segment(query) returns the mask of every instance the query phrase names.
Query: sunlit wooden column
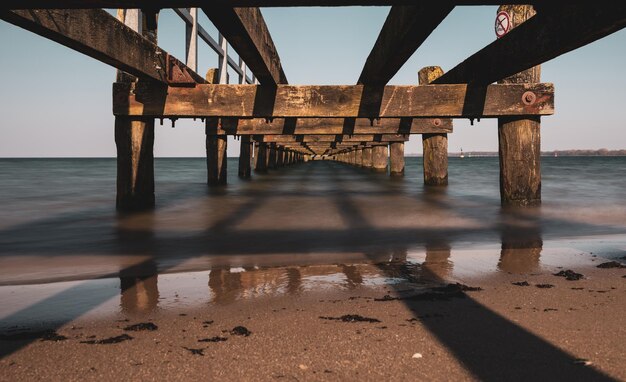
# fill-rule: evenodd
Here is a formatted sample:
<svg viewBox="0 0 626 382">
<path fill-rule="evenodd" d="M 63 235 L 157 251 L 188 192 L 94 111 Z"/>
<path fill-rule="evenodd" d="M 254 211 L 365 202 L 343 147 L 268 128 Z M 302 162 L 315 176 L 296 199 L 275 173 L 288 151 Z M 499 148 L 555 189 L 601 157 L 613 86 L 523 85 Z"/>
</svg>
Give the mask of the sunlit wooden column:
<svg viewBox="0 0 626 382">
<path fill-rule="evenodd" d="M 498 119 L 499 156 L 500 162 L 500 192 L 502 205 L 537 205 L 541 203 L 540 137 L 540 116 L 530 117 L 510 117 Z M 512 29 L 534 16 L 535 12 L 532 5 L 503 5 L 498 9 L 498 13 L 503 12 L 508 13 Z M 540 75 L 541 69 L 539 65 L 499 81 L 504 84 L 519 83 L 533 83 L 540 82 Z"/>
<path fill-rule="evenodd" d="M 372 149 L 372 170 L 376 172 L 386 172 L 388 164 L 388 149 L 386 144 L 382 144 L 380 145 L 374 145 Z"/>
<path fill-rule="evenodd" d="M 372 151 L 373 151 L 371 147 L 367 147 L 363 149 L 362 160 L 362 166 L 366 168 L 371 169 L 372 167 Z"/>
<path fill-rule="evenodd" d="M 424 184 L 428 186 L 444 186 L 448 184 L 448 138 L 446 133 L 428 133 L 422 134 L 423 152 L 423 162 Z M 420 70 L 418 76 L 420 85 L 426 85 L 443 75 L 443 70 L 437 66 L 430 66 Z"/>
<path fill-rule="evenodd" d="M 358 167 L 362 167 L 363 151 L 362 149 L 359 149 L 355 150 L 356 163 L 354 164 Z"/>
<path fill-rule="evenodd" d="M 391 142 L 389 146 L 390 151 L 389 155 L 390 159 L 390 176 L 400 176 L 404 175 L 405 162 L 404 155 L 404 142 Z"/>
</svg>

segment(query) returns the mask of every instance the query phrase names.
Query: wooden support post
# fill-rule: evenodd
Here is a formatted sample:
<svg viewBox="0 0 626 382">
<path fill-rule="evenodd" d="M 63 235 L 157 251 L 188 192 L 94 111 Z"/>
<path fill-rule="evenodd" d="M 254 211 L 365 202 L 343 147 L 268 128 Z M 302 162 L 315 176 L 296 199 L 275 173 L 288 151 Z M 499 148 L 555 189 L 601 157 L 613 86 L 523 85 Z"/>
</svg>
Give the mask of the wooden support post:
<svg viewBox="0 0 626 382">
<path fill-rule="evenodd" d="M 361 167 L 362 167 L 363 151 L 362 149 L 357 149 L 356 151 L 355 149 L 356 161 L 356 166 Z"/>
<path fill-rule="evenodd" d="M 367 147 L 363 149 L 363 154 L 362 165 L 363 167 L 371 169 L 372 167 L 372 149 L 371 147 Z"/>
<path fill-rule="evenodd" d="M 267 143 L 260 142 L 255 145 L 255 171 L 261 173 L 267 173 Z"/>
<path fill-rule="evenodd" d="M 207 184 L 211 186 L 216 185 L 223 185 L 227 183 L 227 135 L 216 135 L 219 122 L 218 118 L 207 118 L 205 127 L 206 137 Z M 206 76 L 207 82 L 213 84 L 218 83 L 218 69 L 208 69 Z"/>
<path fill-rule="evenodd" d="M 223 185 L 227 183 L 226 175 L 227 177 L 227 140 L 225 135 L 206 135 L 206 142 L 207 166 L 207 185 Z"/>
<path fill-rule="evenodd" d="M 243 179 L 249 179 L 251 175 L 251 169 L 250 165 L 251 161 L 251 149 L 250 136 L 240 136 L 240 146 L 239 167 L 238 176 Z"/>
<path fill-rule="evenodd" d="M 422 134 L 423 152 L 423 162 L 424 184 L 428 186 L 444 186 L 448 184 L 448 138 L 446 133 L 430 133 L 426 134 Z M 426 85 L 443 75 L 443 70 L 437 66 L 432 66 L 421 69 L 418 74 L 420 85 Z"/>
<path fill-rule="evenodd" d="M 154 157 L 153 153 L 154 139 L 154 118 L 143 118 L 121 117 L 117 116 L 115 120 L 115 139 L 117 151 L 117 185 L 116 206 L 117 210 L 126 212 L 144 210 L 153 208 L 155 204 L 154 185 Z M 141 32 L 142 20 L 142 12 L 138 10 L 129 10 L 118 13 L 118 18 L 127 25 L 137 32 Z M 133 82 L 137 80 L 134 77 L 118 70 L 117 81 Z M 145 37 L 154 37 L 154 36 L 143 33 Z"/>
<path fill-rule="evenodd" d="M 390 159 L 390 176 L 403 176 L 404 174 L 405 163 L 404 156 L 404 142 L 390 142 L 390 151 L 389 155 Z"/>
<path fill-rule="evenodd" d="M 271 143 L 269 146 L 268 165 L 268 169 L 276 169 L 277 167 L 277 148 L 275 143 Z"/>
<path fill-rule="evenodd" d="M 500 162 L 500 189 L 502 205 L 537 205 L 541 203 L 540 139 L 540 116 L 530 116 L 528 117 L 510 117 L 498 119 L 499 156 Z M 509 14 L 511 21 L 511 28 L 515 28 L 534 15 L 535 11 L 532 5 L 502 5 L 498 11 L 503 11 Z M 505 84 L 518 83 L 535 83 L 540 81 L 540 65 L 534 67 L 504 79 L 499 82 Z"/>
<path fill-rule="evenodd" d="M 373 160 L 372 170 L 376 172 L 386 172 L 388 163 L 388 152 L 387 145 L 376 145 L 371 149 L 373 149 L 372 162 Z"/>
<path fill-rule="evenodd" d="M 154 159 L 153 155 L 154 135 L 154 119 L 140 120 L 124 117 L 115 117 L 115 140 L 117 148 L 117 189 L 116 208 L 121 211 L 135 211 L 153 208 L 155 204 L 154 185 Z"/>
<path fill-rule="evenodd" d="M 280 146 L 278 146 L 277 149 L 277 168 L 281 168 L 285 166 L 285 152 L 284 147 Z"/>
</svg>

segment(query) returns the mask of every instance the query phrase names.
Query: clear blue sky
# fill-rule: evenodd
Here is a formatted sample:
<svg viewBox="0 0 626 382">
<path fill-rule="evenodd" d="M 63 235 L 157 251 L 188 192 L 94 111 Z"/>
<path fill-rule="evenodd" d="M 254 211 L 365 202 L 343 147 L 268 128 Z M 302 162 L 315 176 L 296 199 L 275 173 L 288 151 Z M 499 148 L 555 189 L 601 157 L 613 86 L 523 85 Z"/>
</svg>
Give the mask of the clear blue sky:
<svg viewBox="0 0 626 382">
<path fill-rule="evenodd" d="M 0 21 L 0 69 L 4 83 L 0 91 L 2 118 L 0 124 L 0 157 L 92 156 L 115 157 L 111 103 L 111 84 L 116 74 L 113 68 L 36 35 Z M 556 115 L 542 118 L 542 149 L 603 148 L 626 149 L 626 124 L 621 113 L 626 104 L 626 31 L 622 30 L 604 39 L 551 61 L 543 65 L 542 80 L 556 85 Z M 350 7 L 346 8 L 270 8 L 262 10 L 280 55 L 290 84 L 354 84 L 388 12 L 387 7 Z M 448 70 L 495 39 L 493 25 L 496 7 L 457 7 L 395 76 L 390 84 L 416 84 L 418 69 L 429 65 L 438 65 Z M 204 132 L 201 122 L 178 121 L 174 130 L 167 121 L 156 130 L 155 151 L 156 156 L 204 156 Z M 450 135 L 449 151 L 497 151 L 496 120 L 483 120 L 471 127 L 467 120 L 454 120 L 455 132 Z M 184 23 L 170 10 L 163 10 L 160 17 L 159 42 L 163 48 L 180 58 L 184 58 Z M 217 66 L 217 56 L 200 40 L 199 71 L 202 75 L 208 68 Z M 421 138 L 414 135 L 407 147 L 407 153 L 421 153 Z M 231 140 L 228 151 L 230 156 L 238 155 L 238 144 Z M 215 30 L 203 14 L 201 24 L 216 36 Z"/>
</svg>

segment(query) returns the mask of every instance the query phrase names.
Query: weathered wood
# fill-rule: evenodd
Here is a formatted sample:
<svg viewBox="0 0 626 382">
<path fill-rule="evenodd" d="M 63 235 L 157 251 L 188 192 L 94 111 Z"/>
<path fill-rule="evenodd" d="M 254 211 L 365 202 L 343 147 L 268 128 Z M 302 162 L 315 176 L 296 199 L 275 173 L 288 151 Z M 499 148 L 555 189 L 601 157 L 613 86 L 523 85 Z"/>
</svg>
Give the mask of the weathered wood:
<svg viewBox="0 0 626 382">
<path fill-rule="evenodd" d="M 541 203 L 540 137 L 540 117 L 526 117 L 522 118 L 498 118 L 499 153 L 500 165 L 500 192 L 502 205 L 537 205 Z M 535 11 L 531 5 L 509 5 L 500 7 L 499 11 L 505 11 L 511 15 L 511 28 L 515 28 L 533 17 Z M 540 82 L 540 68 L 536 67 L 502 80 L 502 83 Z"/>
<path fill-rule="evenodd" d="M 223 185 L 227 183 L 227 141 L 226 136 L 207 135 L 206 138 L 207 172 L 207 184 L 212 186 L 217 185 Z"/>
<path fill-rule="evenodd" d="M 208 186 L 223 185 L 227 183 L 227 135 L 216 135 L 219 122 L 218 118 L 207 118 L 205 122 L 206 144 L 207 181 Z M 212 83 L 216 83 L 219 81 L 218 76 L 218 69 L 212 68 L 207 71 L 206 78 L 207 82 Z"/>
<path fill-rule="evenodd" d="M 372 170 L 376 172 L 386 172 L 388 164 L 388 150 L 387 145 L 374 145 L 372 148 Z"/>
<path fill-rule="evenodd" d="M 389 146 L 389 158 L 390 176 L 403 176 L 405 167 L 404 150 L 404 142 L 392 142 Z"/>
<path fill-rule="evenodd" d="M 154 140 L 154 118 L 141 118 L 115 117 L 115 140 L 117 152 L 117 177 L 116 210 L 125 212 L 144 210 L 153 208 L 155 204 L 154 183 L 154 156 L 153 152 Z M 145 16 L 142 12 L 129 10 L 120 14 L 121 22 L 127 22 L 136 31 L 140 31 Z M 126 73 L 118 71 L 117 79 L 123 81 L 134 83 L 137 79 Z M 156 44 L 156 30 L 143 30 L 143 34 Z"/>
<path fill-rule="evenodd" d="M 362 149 L 356 149 L 355 152 L 355 158 L 356 160 L 355 165 L 358 167 L 362 167 L 363 151 Z"/>
<path fill-rule="evenodd" d="M 122 23 L 102 9 L 37 9 L 8 11 L 0 9 L 0 18 L 11 23 L 61 44 L 140 78 L 150 78 L 164 83 L 168 82 L 168 76 L 166 70 L 166 58 L 168 54 L 152 42 Z M 171 57 L 176 66 L 186 71 L 198 82 L 205 82 L 202 78 L 179 61 Z"/>
<path fill-rule="evenodd" d="M 291 143 L 302 142 L 306 143 L 321 142 L 403 142 L 409 139 L 409 135 L 391 134 L 369 134 L 367 135 L 265 135 L 253 136 L 256 141 L 283 143 Z"/>
<path fill-rule="evenodd" d="M 435 133 L 452 133 L 452 120 L 447 118 L 387 118 L 371 120 L 366 118 L 347 119 L 339 118 L 294 118 L 290 119 L 276 118 L 271 120 L 263 119 L 251 119 L 221 118 L 220 132 L 232 135 L 259 134 L 269 134 L 282 135 L 287 134 L 312 135 L 327 134 L 331 135 L 382 134 L 412 134 Z"/>
<path fill-rule="evenodd" d="M 423 2 L 417 5 L 405 6 L 393 6 L 390 11 L 374 46 L 369 55 L 357 83 L 371 86 L 385 86 L 404 64 L 455 6 L 447 2 Z"/>
<path fill-rule="evenodd" d="M 114 84 L 113 110 L 115 115 L 168 117 L 212 117 L 277 118 L 286 117 L 377 118 L 428 117 L 485 118 L 512 115 L 549 115 L 553 113 L 554 90 L 553 84 L 523 84 L 489 85 L 480 92 L 473 90 L 468 94 L 466 85 L 386 86 L 380 102 L 375 94 L 365 91 L 363 85 L 345 86 L 298 86 L 280 85 L 274 90 L 255 85 L 223 85 L 203 84 L 192 87 L 173 87 L 147 86 L 136 88 L 133 95 L 128 84 Z M 532 92 L 535 96 L 532 102 L 524 102 L 523 95 Z"/>
<path fill-rule="evenodd" d="M 608 7 L 589 2 L 584 4 L 574 3 L 564 6 L 560 4 L 543 5 L 539 13 L 526 21 L 518 28 L 514 29 L 467 59 L 434 82 L 438 84 L 465 83 L 488 84 L 528 69 L 597 40 L 621 29 L 626 26 L 626 2 L 612 3 Z"/>
<path fill-rule="evenodd" d="M 121 211 L 135 211 L 153 208 L 155 204 L 154 187 L 154 159 L 153 155 L 154 133 L 154 119 L 140 120 L 123 117 L 115 117 L 115 139 L 117 151 L 117 187 L 116 208 Z"/>
<path fill-rule="evenodd" d="M 255 165 L 255 171 L 261 173 L 267 173 L 267 164 L 268 160 L 267 157 L 268 149 L 266 143 L 256 143 L 255 146 L 256 153 L 255 158 L 256 156 Z"/>
<path fill-rule="evenodd" d="M 3 0 L 3 6 L 12 9 L 45 8 L 139 8 L 153 7 L 161 9 L 166 8 L 197 7 L 206 6 L 208 0 Z M 311 7 L 328 6 L 332 7 L 339 6 L 378 6 L 415 5 L 416 0 L 228 0 L 227 4 L 232 7 Z M 450 0 L 449 3 L 455 5 L 489 5 L 512 4 L 515 2 L 507 0 L 500 1 L 492 0 Z M 554 1 L 542 0 L 532 0 L 533 4 L 549 4 Z"/>
<path fill-rule="evenodd" d="M 203 11 L 244 61 L 261 84 L 266 85 L 286 84 L 287 80 L 282 68 L 279 57 L 262 15 L 258 8 L 234 8 L 230 5 L 221 3 L 213 2 L 210 7 L 204 6 Z"/>
<path fill-rule="evenodd" d="M 249 179 L 251 176 L 251 145 L 250 136 L 240 136 L 240 146 L 239 167 L 238 176 L 243 179 Z"/>
<path fill-rule="evenodd" d="M 448 184 L 448 138 L 446 133 L 428 133 L 422 134 L 423 156 L 423 168 L 424 184 L 427 186 L 444 186 Z M 437 66 L 432 66 L 421 69 L 418 73 L 419 85 L 427 85 L 439 78 L 443 74 L 443 70 Z"/>
<path fill-rule="evenodd" d="M 372 151 L 373 151 L 371 147 L 365 147 L 363 150 L 363 156 L 362 163 L 363 167 L 371 169 L 373 165 L 372 158 Z"/>
<path fill-rule="evenodd" d="M 424 184 L 428 186 L 444 186 L 448 184 L 448 139 L 446 134 L 422 134 L 423 152 Z"/>
<path fill-rule="evenodd" d="M 269 150 L 268 157 L 268 169 L 276 169 L 277 167 L 277 147 L 275 143 L 270 143 L 268 146 Z"/>
</svg>

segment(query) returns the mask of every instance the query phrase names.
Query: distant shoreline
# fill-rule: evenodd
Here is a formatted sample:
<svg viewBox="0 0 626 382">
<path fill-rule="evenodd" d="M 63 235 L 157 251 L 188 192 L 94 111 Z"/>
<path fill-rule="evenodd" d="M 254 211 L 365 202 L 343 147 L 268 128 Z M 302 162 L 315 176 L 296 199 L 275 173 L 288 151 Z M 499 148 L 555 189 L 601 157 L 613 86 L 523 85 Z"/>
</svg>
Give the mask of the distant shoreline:
<svg viewBox="0 0 626 382">
<path fill-rule="evenodd" d="M 597 150 L 566 150 L 544 151 L 540 152 L 542 157 L 554 157 L 556 153 L 557 158 L 561 156 L 568 157 L 626 157 L 626 149 L 620 150 L 614 150 L 601 149 Z M 60 157 L 0 157 L 0 160 L 5 159 L 111 159 L 115 160 L 117 157 L 82 157 L 78 156 L 74 157 Z M 498 157 L 498 151 L 464 151 L 463 153 L 464 157 Z M 155 159 L 206 159 L 202 156 L 196 157 L 184 157 L 166 156 L 164 157 L 155 157 Z M 410 153 L 405 155 L 405 157 L 422 157 L 422 153 Z M 453 158 L 456 157 L 460 157 L 461 152 L 449 152 L 448 156 Z M 237 156 L 228 156 L 228 158 L 240 158 Z"/>
</svg>

